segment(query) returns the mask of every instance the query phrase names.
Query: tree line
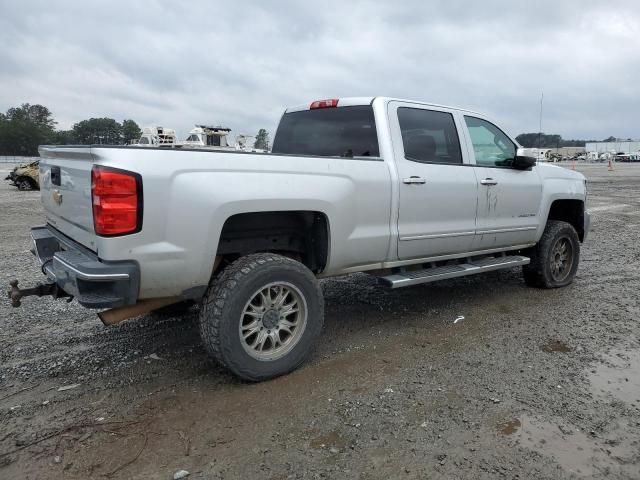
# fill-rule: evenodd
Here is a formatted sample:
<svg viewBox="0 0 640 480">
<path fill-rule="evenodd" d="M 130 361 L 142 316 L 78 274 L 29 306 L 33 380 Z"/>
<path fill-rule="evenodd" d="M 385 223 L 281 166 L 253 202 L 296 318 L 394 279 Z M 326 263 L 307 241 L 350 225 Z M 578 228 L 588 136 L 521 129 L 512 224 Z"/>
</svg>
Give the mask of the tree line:
<svg viewBox="0 0 640 480">
<path fill-rule="evenodd" d="M 549 148 L 572 147 L 584 147 L 587 142 L 597 142 L 600 140 L 566 140 L 557 134 L 533 133 L 522 133 L 515 138 L 523 147 L 530 148 Z M 615 142 L 621 140 L 615 137 L 611 136 L 602 140 L 604 142 Z"/>
<path fill-rule="evenodd" d="M 54 119 L 51 111 L 43 105 L 25 103 L 20 106 L 10 108 L 4 113 L 0 113 L 0 156 L 38 156 L 38 145 L 84 145 L 99 144 L 118 145 L 129 144 L 139 139 L 142 133 L 137 123 L 130 119 L 125 119 L 121 123 L 111 118 L 91 118 L 75 123 L 70 130 L 56 130 L 57 123 Z M 254 147 L 267 150 L 269 143 L 269 135 L 265 129 L 260 129 L 255 140 Z"/>
<path fill-rule="evenodd" d="M 17 156 L 36 156 L 38 152 L 38 146 L 45 144 L 77 144 L 84 145 L 101 143 L 114 145 L 127 144 L 141 136 L 141 130 L 135 121 L 126 118 L 122 123 L 110 118 L 92 118 L 78 122 L 69 130 L 55 130 L 56 122 L 51 111 L 47 107 L 37 104 L 33 105 L 26 103 L 18 107 L 9 108 L 5 113 L 0 113 L 0 155 Z"/>
</svg>

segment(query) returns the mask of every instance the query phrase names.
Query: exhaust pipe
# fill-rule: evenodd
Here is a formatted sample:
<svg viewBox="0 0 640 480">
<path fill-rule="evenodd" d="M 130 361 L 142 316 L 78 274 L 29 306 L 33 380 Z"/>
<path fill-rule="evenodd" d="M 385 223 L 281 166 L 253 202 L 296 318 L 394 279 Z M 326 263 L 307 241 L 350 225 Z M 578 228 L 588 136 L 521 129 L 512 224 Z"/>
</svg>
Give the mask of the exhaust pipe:
<svg viewBox="0 0 640 480">
<path fill-rule="evenodd" d="M 114 325 L 133 317 L 141 315 L 166 306 L 179 302 L 183 300 L 181 297 L 161 297 L 163 298 L 158 298 L 143 300 L 135 304 L 111 309 L 98 313 L 98 317 L 100 318 L 104 325 L 109 326 Z"/>
</svg>

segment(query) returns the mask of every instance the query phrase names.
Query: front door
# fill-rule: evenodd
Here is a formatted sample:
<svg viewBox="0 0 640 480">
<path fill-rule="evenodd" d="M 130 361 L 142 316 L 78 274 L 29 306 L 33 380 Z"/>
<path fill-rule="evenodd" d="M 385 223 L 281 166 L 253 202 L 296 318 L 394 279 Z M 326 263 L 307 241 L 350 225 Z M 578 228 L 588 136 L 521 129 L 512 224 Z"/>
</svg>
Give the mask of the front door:
<svg viewBox="0 0 640 480">
<path fill-rule="evenodd" d="M 393 137 L 403 141 L 394 143 L 394 152 L 398 173 L 399 202 L 398 223 L 398 257 L 402 260 L 467 252 L 471 249 L 475 231 L 477 192 L 477 183 L 475 173 L 460 145 L 459 127 L 453 114 L 448 110 L 401 102 L 391 102 L 389 108 Z"/>
<path fill-rule="evenodd" d="M 483 119 L 465 115 L 464 118 L 469 138 L 475 158 L 478 183 L 478 207 L 475 239 L 473 249 L 480 250 L 521 245 L 535 242 L 539 224 L 542 193 L 542 184 L 535 166 L 528 170 L 518 170 L 511 167 L 518 149 L 513 141 L 495 125 Z"/>
</svg>

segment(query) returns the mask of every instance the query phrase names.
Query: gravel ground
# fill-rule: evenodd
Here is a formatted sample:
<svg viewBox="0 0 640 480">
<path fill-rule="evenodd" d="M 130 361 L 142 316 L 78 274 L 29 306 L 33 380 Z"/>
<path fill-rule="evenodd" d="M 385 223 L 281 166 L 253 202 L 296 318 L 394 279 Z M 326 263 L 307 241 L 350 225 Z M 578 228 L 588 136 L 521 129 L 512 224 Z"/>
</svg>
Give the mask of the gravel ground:
<svg viewBox="0 0 640 480">
<path fill-rule="evenodd" d="M 640 327 L 638 323 L 640 288 L 640 165 L 617 165 L 614 173 L 602 165 L 581 165 L 577 167 L 587 175 L 595 225 L 584 246 L 577 279 L 570 287 L 551 291 L 526 288 L 519 269 L 390 291 L 363 274 L 322 281 L 327 307 L 326 326 L 319 346 L 306 366 L 285 377 L 255 385 L 237 381 L 209 360 L 200 344 L 194 322 L 198 309 L 181 318 L 150 315 L 107 329 L 92 312 L 65 301 L 29 298 L 19 310 L 0 302 L 0 478 L 67 479 L 105 478 L 170 479 L 181 468 L 190 472 L 189 478 L 354 478 L 358 479 L 421 478 L 640 478 Z M 24 287 L 42 279 L 29 250 L 29 227 L 43 222 L 38 192 L 20 192 L 0 182 L 0 239 L 1 245 L 0 284 L 17 277 Z M 0 175 L 4 177 L 10 166 L 0 164 Z"/>
</svg>

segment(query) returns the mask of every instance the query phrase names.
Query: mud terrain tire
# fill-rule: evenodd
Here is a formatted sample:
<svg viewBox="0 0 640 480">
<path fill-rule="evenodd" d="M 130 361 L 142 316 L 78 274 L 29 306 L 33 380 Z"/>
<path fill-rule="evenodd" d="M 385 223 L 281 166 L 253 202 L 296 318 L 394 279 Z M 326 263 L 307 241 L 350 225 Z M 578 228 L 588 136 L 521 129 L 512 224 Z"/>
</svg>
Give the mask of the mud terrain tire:
<svg viewBox="0 0 640 480">
<path fill-rule="evenodd" d="M 246 255 L 237 260 L 213 278 L 203 299 L 199 315 L 199 327 L 202 340 L 209 354 L 221 364 L 240 378 L 250 381 L 260 381 L 288 373 L 300 366 L 312 350 L 322 330 L 324 315 L 324 301 L 317 280 L 311 271 L 301 263 L 280 255 L 268 253 Z M 272 355 L 267 351 L 271 347 Z"/>
<path fill-rule="evenodd" d="M 523 266 L 523 273 L 526 285 L 534 287 L 549 289 L 563 287 L 570 284 L 574 279 L 578 268 L 580 251 L 580 244 L 578 234 L 572 225 L 566 222 L 549 219 L 539 243 L 528 252 L 531 259 L 530 264 Z"/>
</svg>

